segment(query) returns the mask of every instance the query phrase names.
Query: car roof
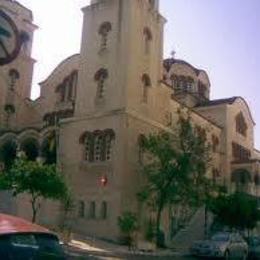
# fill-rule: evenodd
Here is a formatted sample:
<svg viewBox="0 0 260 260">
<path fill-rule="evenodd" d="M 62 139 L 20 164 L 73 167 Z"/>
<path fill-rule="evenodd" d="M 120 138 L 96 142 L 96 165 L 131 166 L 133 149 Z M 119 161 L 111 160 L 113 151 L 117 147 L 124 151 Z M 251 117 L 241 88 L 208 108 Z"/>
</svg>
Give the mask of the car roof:
<svg viewBox="0 0 260 260">
<path fill-rule="evenodd" d="M 10 215 L 2 214 L 0 214 L 0 236 L 3 235 L 9 234 L 24 233 L 41 233 L 54 235 L 54 233 L 53 233 L 47 229 L 38 225 L 32 223 L 21 218 Z"/>
</svg>

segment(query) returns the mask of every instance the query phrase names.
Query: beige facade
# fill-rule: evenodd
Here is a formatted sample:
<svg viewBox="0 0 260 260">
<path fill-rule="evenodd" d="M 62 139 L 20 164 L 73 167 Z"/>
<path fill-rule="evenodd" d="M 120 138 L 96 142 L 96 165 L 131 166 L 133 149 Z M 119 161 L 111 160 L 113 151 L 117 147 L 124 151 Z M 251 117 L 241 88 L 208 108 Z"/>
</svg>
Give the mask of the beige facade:
<svg viewBox="0 0 260 260">
<path fill-rule="evenodd" d="M 81 48 L 80 53 L 72 56 L 61 62 L 46 80 L 40 83 L 41 89 L 40 97 L 36 101 L 29 100 L 34 61 L 30 54 L 34 28 L 31 12 L 15 1 L 0 0 L 0 5 L 14 20 L 20 30 L 28 33 L 28 42 L 15 62 L 0 68 L 0 147 L 8 143 L 14 143 L 15 149 L 22 149 L 28 139 L 32 140 L 38 149 L 38 156 L 45 157 L 44 148 L 48 139 L 55 132 L 57 147 L 57 162 L 62 170 L 72 190 L 76 207 L 73 216 L 73 230 L 82 234 L 114 239 L 118 238 L 117 217 L 125 210 L 137 210 L 136 194 L 140 186 L 142 179 L 139 172 L 139 148 L 138 141 L 140 135 L 169 129 L 176 124 L 178 108 L 189 112 L 195 126 L 204 129 L 208 139 L 212 146 L 212 162 L 208 174 L 218 182 L 226 184 L 230 191 L 241 187 L 251 193 L 258 195 L 260 154 L 254 147 L 254 122 L 249 108 L 245 100 L 240 97 L 217 100 L 210 100 L 210 81 L 206 72 L 196 68 L 184 61 L 171 58 L 163 61 L 163 29 L 165 20 L 158 11 L 159 1 L 119 0 L 96 0 L 83 9 L 84 18 Z M 29 217 L 30 211 L 25 207 L 26 197 L 13 201 L 7 193 L 3 193 L 1 201 L 0 209 L 24 216 Z M 40 216 L 40 222 L 50 225 L 58 224 L 63 215 L 59 205 L 48 202 L 43 207 Z M 20 75 L 10 84 L 10 73 L 13 68 Z M 169 223 L 165 220 L 164 233 L 169 233 Z M 10 113 L 7 105 L 12 105 L 15 109 Z"/>
</svg>

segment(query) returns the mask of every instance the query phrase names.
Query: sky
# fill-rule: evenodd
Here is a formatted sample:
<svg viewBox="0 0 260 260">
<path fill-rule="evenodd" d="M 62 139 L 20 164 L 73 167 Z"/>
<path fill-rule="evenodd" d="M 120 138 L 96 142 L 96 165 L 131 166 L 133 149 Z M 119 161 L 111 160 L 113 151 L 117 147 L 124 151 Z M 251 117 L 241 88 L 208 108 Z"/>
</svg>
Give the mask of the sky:
<svg viewBox="0 0 260 260">
<path fill-rule="evenodd" d="M 215 99 L 234 96 L 244 96 L 252 111 L 253 117 L 257 125 L 255 131 L 256 147 L 260 150 L 260 88 L 260 43 L 260 0 L 160 0 L 160 7 L 161 13 L 167 20 L 165 31 L 164 56 L 169 57 L 172 51 L 176 51 L 176 58 L 183 59 L 195 66 L 208 72 L 211 83 L 211 98 Z M 22 4 L 32 10 L 34 15 L 34 23 L 39 26 L 34 38 L 33 56 L 37 61 L 34 73 L 32 97 L 36 97 L 39 92 L 38 82 L 43 81 L 61 61 L 72 54 L 79 52 L 80 47 L 82 23 L 82 15 L 81 8 L 89 4 L 90 0 L 17 0 Z"/>
</svg>

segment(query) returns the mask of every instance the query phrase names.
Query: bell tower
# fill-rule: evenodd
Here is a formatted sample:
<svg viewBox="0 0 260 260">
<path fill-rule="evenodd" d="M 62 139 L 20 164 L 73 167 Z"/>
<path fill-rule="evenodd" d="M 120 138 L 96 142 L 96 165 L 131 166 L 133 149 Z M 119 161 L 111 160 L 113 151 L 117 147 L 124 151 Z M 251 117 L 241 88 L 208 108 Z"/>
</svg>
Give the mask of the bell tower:
<svg viewBox="0 0 260 260">
<path fill-rule="evenodd" d="M 156 87 L 161 76 L 161 68 L 163 53 L 163 29 L 165 20 L 160 14 L 158 10 L 160 0 L 92 0 L 89 6 L 83 8 L 84 18 L 81 48 L 81 58 L 79 76 L 79 86 L 77 94 L 76 115 L 90 114 L 129 108 L 137 109 L 144 95 L 143 85 L 148 85 L 144 87 Z"/>
<path fill-rule="evenodd" d="M 20 105 L 26 98 L 30 98 L 33 69 L 35 61 L 31 56 L 33 36 L 34 32 L 37 27 L 33 23 L 33 17 L 31 11 L 15 1 L 5 0 L 0 0 L 0 7 L 3 12 L 11 18 L 18 30 L 19 38 L 21 41 L 21 48 L 18 56 L 10 63 L 0 67 L 0 127 L 11 127 L 15 125 L 16 121 L 16 113 Z"/>
</svg>

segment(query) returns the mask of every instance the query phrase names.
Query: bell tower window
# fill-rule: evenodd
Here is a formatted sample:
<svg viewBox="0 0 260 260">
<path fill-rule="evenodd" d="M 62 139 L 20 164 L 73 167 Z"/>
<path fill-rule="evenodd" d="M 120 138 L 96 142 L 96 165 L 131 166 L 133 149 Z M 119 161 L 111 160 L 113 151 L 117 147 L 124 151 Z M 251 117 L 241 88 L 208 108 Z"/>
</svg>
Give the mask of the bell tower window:
<svg viewBox="0 0 260 260">
<path fill-rule="evenodd" d="M 10 89 L 14 89 L 15 86 L 17 82 L 20 77 L 20 76 L 19 72 L 15 69 L 11 69 L 9 72 L 9 85 Z"/>
<path fill-rule="evenodd" d="M 151 30 L 147 27 L 145 27 L 143 32 L 144 36 L 144 51 L 146 55 L 150 54 L 151 48 L 152 36 Z"/>
<path fill-rule="evenodd" d="M 143 103 L 147 103 L 148 101 L 148 95 L 149 89 L 151 86 L 151 81 L 149 75 L 145 74 L 143 74 L 142 79 L 142 87 L 143 91 L 142 96 L 142 101 Z"/>
<path fill-rule="evenodd" d="M 105 86 L 105 82 L 108 77 L 108 71 L 106 69 L 102 68 L 103 69 L 98 70 L 96 73 L 94 78 L 97 83 L 97 95 L 96 95 L 98 99 L 100 99 L 104 98 Z"/>
<path fill-rule="evenodd" d="M 109 32 L 112 30 L 112 26 L 110 22 L 104 22 L 104 24 L 103 22 L 99 28 L 99 34 L 101 37 L 100 46 L 100 50 L 103 50 L 107 48 L 107 44 L 108 36 Z"/>
</svg>

